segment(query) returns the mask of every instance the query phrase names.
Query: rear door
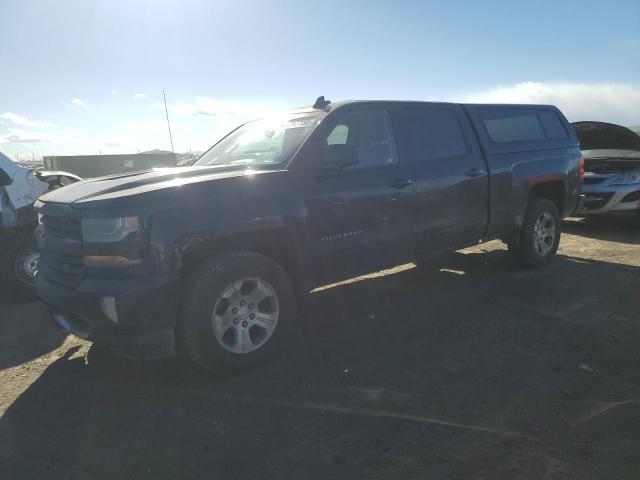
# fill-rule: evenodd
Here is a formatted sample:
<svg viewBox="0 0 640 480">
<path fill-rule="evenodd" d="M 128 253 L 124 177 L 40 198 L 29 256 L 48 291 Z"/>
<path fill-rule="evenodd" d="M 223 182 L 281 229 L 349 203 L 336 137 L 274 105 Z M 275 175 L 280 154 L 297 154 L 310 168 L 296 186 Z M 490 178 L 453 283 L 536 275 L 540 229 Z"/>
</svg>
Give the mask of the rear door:
<svg viewBox="0 0 640 480">
<path fill-rule="evenodd" d="M 417 219 L 418 237 L 417 248 L 421 254 L 458 248 L 476 243 L 485 234 L 488 218 L 488 177 L 481 151 L 465 116 L 459 106 L 450 104 L 411 104 L 398 108 L 395 113 L 399 133 L 401 158 L 409 161 L 413 166 L 417 183 Z"/>
<path fill-rule="evenodd" d="M 400 162 L 389 114 L 385 108 L 355 107 L 343 107 L 329 118 L 318 138 L 314 154 L 309 157 L 315 161 L 323 156 L 322 151 L 329 144 L 347 144 L 357 147 L 359 164 L 345 168 L 333 175 L 314 174 L 312 167 L 307 177 L 304 194 L 306 198 L 308 231 L 315 246 L 316 260 L 321 281 L 328 281 L 378 269 L 413 259 L 414 253 L 416 225 L 415 210 L 415 197 L 416 187 L 410 165 Z"/>
</svg>

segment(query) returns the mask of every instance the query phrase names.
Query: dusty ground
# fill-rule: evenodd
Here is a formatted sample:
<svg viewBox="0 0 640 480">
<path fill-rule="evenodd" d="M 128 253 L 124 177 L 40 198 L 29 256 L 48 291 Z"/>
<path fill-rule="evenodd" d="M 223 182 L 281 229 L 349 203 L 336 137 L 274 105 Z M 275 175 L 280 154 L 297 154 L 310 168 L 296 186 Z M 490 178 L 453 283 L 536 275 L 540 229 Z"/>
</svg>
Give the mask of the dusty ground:
<svg viewBox="0 0 640 480">
<path fill-rule="evenodd" d="M 298 346 L 273 365 L 245 376 L 222 380 L 168 363 L 137 363 L 115 360 L 89 349 L 89 344 L 65 336 L 53 328 L 39 303 L 15 305 L 5 298 L 0 305 L 0 478 L 205 478 L 224 479 L 451 478 L 474 479 L 528 478 L 561 479 L 640 478 L 640 230 L 607 224 L 568 222 L 557 261 L 542 271 L 524 271 L 514 268 L 501 243 L 494 242 L 453 255 L 423 272 L 408 266 L 313 293 L 298 338 Z"/>
</svg>

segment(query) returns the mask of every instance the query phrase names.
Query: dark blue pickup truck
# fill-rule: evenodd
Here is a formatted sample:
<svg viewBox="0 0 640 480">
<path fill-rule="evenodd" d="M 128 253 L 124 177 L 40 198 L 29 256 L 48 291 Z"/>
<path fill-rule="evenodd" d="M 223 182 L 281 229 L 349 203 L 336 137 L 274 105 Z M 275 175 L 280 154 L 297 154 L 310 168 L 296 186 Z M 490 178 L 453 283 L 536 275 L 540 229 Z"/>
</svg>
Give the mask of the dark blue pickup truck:
<svg viewBox="0 0 640 480">
<path fill-rule="evenodd" d="M 44 240 L 36 288 L 57 322 L 71 333 L 107 345 L 118 354 L 135 358 L 172 357 L 177 349 L 212 371 L 238 371 L 261 365 L 287 344 L 296 318 L 296 303 L 300 295 L 319 285 L 465 247 L 496 238 L 504 240 L 517 263 L 527 267 L 542 267 L 554 258 L 560 237 L 562 218 L 578 207 L 583 173 L 581 153 L 575 133 L 557 107 L 539 105 L 465 105 L 446 103 L 382 101 L 357 101 L 330 103 L 320 96 L 314 106 L 243 124 L 219 141 L 191 167 L 163 169 L 86 180 L 44 195 L 37 204 Z"/>
</svg>

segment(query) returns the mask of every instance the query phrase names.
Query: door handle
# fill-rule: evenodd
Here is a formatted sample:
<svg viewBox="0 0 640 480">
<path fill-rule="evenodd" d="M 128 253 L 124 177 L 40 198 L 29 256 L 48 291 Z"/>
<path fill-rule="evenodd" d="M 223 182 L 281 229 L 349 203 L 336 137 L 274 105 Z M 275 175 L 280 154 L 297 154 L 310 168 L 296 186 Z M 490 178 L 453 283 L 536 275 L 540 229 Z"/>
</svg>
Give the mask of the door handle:
<svg viewBox="0 0 640 480">
<path fill-rule="evenodd" d="M 473 177 L 478 177 L 484 175 L 484 171 L 480 169 L 475 168 L 471 168 L 466 171 L 465 174 L 468 177 L 475 178 Z"/>
<path fill-rule="evenodd" d="M 413 181 L 409 179 L 403 178 L 397 178 L 389 185 L 393 188 L 401 189 L 411 185 L 413 184 Z"/>
</svg>

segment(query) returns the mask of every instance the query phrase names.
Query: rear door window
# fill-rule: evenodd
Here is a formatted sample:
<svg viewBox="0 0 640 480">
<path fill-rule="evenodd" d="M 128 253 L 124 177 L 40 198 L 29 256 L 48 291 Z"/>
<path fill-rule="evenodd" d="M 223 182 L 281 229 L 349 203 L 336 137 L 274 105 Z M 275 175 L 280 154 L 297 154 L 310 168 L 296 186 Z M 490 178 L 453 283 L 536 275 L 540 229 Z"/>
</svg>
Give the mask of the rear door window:
<svg viewBox="0 0 640 480">
<path fill-rule="evenodd" d="M 404 143 L 409 158 L 413 161 L 444 160 L 450 158 L 459 157 L 468 153 L 469 149 L 464 132 L 455 112 L 444 108 L 409 108 L 400 111 L 399 116 Z"/>
</svg>

